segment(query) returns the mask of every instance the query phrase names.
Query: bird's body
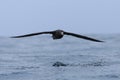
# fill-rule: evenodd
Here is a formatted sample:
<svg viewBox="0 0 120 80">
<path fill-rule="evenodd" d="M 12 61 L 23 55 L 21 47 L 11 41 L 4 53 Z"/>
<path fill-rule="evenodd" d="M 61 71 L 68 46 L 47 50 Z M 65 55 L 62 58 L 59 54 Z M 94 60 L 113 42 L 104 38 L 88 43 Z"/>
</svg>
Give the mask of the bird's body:
<svg viewBox="0 0 120 80">
<path fill-rule="evenodd" d="M 70 35 L 75 37 L 84 39 L 96 42 L 104 42 L 93 38 L 92 38 L 85 36 L 73 33 L 62 31 L 64 30 L 54 30 L 56 31 L 51 31 L 41 32 L 28 34 L 19 36 L 14 36 L 10 38 L 17 38 L 28 37 L 42 34 L 52 34 L 52 38 L 55 39 L 59 39 L 63 38 L 64 35 Z"/>
<path fill-rule="evenodd" d="M 64 31 L 60 30 L 57 30 L 52 33 L 52 38 L 55 39 L 61 39 L 64 35 Z"/>
</svg>

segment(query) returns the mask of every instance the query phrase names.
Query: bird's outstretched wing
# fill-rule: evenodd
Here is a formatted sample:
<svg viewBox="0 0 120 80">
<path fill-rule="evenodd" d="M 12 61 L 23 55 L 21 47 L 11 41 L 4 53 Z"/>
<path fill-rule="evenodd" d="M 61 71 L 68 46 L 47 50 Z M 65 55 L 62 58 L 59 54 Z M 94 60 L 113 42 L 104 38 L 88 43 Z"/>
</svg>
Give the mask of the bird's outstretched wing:
<svg viewBox="0 0 120 80">
<path fill-rule="evenodd" d="M 17 36 L 13 36 L 10 38 L 17 38 L 28 37 L 37 35 L 44 34 L 52 34 L 54 32 L 51 31 L 47 31 L 49 32 L 41 32 L 28 34 L 24 35 Z"/>
<path fill-rule="evenodd" d="M 69 35 L 80 38 L 92 41 L 99 42 L 105 42 L 100 40 L 99 40 L 85 36 L 73 33 L 68 32 L 64 32 L 64 34 Z"/>
</svg>

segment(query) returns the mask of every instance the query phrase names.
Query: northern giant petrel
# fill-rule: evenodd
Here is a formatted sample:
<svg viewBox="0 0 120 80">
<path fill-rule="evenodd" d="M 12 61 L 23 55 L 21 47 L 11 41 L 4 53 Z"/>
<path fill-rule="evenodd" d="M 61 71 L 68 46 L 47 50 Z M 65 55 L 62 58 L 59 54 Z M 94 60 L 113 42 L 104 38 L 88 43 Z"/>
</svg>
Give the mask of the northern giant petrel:
<svg viewBox="0 0 120 80">
<path fill-rule="evenodd" d="M 103 42 L 103 41 L 92 38 L 85 36 L 73 33 L 64 31 L 62 30 L 56 30 L 54 31 L 48 31 L 35 33 L 28 34 L 24 35 L 16 36 L 10 37 L 13 38 L 17 38 L 28 37 L 42 34 L 52 34 L 52 38 L 55 39 L 60 39 L 65 35 L 70 35 L 75 37 L 84 39 L 97 42 Z"/>
</svg>

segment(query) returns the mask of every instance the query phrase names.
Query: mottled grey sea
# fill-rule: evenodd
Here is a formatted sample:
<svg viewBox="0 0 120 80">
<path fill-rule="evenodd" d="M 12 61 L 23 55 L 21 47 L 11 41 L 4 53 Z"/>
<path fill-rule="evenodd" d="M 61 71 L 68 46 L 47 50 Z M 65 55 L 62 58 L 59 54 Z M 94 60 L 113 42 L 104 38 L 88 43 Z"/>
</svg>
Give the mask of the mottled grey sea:
<svg viewBox="0 0 120 80">
<path fill-rule="evenodd" d="M 69 36 L 64 36 L 64 38 L 57 40 L 52 40 L 51 36 L 47 35 L 33 36 L 34 37 L 20 38 L 19 39 L 4 37 L 0 37 L 0 80 L 120 80 L 120 39 L 119 34 L 87 34 L 87 36 L 93 37 L 97 39 L 106 41 L 102 43 L 94 42 L 73 37 Z M 66 66 L 58 66 L 60 67 L 53 66 L 54 62 L 55 64 L 56 62 L 60 62 L 68 65 Z"/>
</svg>

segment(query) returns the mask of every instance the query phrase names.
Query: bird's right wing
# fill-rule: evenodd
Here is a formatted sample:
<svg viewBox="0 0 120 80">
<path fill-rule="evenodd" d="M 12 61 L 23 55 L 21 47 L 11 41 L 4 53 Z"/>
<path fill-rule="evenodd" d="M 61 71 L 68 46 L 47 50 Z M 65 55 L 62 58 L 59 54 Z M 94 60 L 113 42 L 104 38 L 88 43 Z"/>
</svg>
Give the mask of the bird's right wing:
<svg viewBox="0 0 120 80">
<path fill-rule="evenodd" d="M 97 42 L 102 42 L 104 41 L 99 40 L 89 37 L 77 34 L 68 32 L 64 32 L 64 34 L 69 35 L 80 38 L 92 41 Z"/>
<path fill-rule="evenodd" d="M 17 38 L 28 37 L 37 35 L 44 34 L 52 34 L 53 32 L 54 31 L 50 31 L 46 32 L 41 32 L 28 34 L 24 35 L 17 36 L 13 36 L 10 38 Z"/>
</svg>

